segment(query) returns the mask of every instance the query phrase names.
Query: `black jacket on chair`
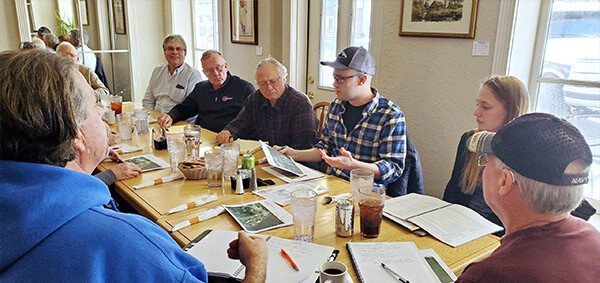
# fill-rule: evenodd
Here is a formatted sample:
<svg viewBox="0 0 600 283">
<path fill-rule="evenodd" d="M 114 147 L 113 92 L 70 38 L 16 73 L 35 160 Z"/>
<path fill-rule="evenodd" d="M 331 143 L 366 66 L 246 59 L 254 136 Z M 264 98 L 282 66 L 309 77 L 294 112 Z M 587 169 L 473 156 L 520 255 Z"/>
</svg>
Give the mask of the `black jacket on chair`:
<svg viewBox="0 0 600 283">
<path fill-rule="evenodd" d="M 424 185 L 420 158 L 415 145 L 408 133 L 406 135 L 407 140 L 406 143 L 406 156 L 404 169 L 399 179 L 388 185 L 386 192 L 387 196 L 395 197 L 405 195 L 409 193 L 415 193 L 424 194 Z"/>
<path fill-rule="evenodd" d="M 109 93 L 111 92 L 109 87 L 104 69 L 103 65 L 100 58 L 96 56 L 96 67 L 94 71 L 99 78 L 100 80 L 109 91 Z"/>
</svg>

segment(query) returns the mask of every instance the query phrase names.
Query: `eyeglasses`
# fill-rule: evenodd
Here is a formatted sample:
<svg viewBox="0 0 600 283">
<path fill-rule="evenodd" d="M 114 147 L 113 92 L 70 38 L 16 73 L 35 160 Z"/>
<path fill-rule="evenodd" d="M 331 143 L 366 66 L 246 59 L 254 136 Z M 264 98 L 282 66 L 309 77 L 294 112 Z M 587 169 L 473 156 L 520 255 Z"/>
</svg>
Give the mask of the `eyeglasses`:
<svg viewBox="0 0 600 283">
<path fill-rule="evenodd" d="M 175 47 L 175 48 L 171 46 L 170 46 L 166 48 L 166 51 L 171 51 L 169 52 L 175 51 L 180 52 L 185 50 L 184 48 L 180 47 Z"/>
<path fill-rule="evenodd" d="M 488 163 L 487 156 L 486 154 L 479 154 L 477 160 L 477 165 L 481 167 L 483 167 L 487 166 Z"/>
<path fill-rule="evenodd" d="M 337 75 L 333 75 L 333 78 L 336 83 L 341 84 L 346 80 L 352 78 L 361 76 L 367 74 L 365 73 L 359 73 L 354 75 L 343 77 Z"/>
<path fill-rule="evenodd" d="M 281 78 L 277 78 L 279 79 L 273 79 L 266 81 L 257 82 L 260 88 L 261 87 L 267 87 L 269 85 L 273 87 L 275 85 L 280 81 L 281 81 Z"/>
<path fill-rule="evenodd" d="M 205 69 L 202 71 L 206 74 L 209 74 L 213 72 L 213 71 L 222 72 L 224 70 L 225 66 L 223 65 L 216 65 L 215 67 L 207 69 Z"/>
</svg>

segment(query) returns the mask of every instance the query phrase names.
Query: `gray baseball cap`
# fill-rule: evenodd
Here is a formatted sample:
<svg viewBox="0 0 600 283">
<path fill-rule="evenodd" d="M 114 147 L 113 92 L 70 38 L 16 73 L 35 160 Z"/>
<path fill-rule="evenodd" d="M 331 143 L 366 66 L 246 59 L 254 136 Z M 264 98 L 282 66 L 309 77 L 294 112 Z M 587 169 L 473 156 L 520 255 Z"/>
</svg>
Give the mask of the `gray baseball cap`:
<svg viewBox="0 0 600 283">
<path fill-rule="evenodd" d="M 352 46 L 345 49 L 337 56 L 336 60 L 331 62 L 321 61 L 320 64 L 331 67 L 337 69 L 353 69 L 371 75 L 375 75 L 375 63 L 373 58 L 365 48 L 361 47 Z"/>
</svg>

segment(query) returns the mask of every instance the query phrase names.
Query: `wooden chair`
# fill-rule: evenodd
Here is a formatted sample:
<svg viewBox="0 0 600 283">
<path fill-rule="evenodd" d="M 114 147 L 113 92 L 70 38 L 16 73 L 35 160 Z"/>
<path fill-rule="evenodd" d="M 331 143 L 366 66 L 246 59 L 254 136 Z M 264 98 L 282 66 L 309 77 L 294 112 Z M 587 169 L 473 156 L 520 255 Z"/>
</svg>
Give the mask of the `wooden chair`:
<svg viewBox="0 0 600 283">
<path fill-rule="evenodd" d="M 316 137 L 320 137 L 322 128 L 327 116 L 330 104 L 329 102 L 319 102 L 313 106 L 313 109 L 319 121 L 318 130 L 318 136 Z"/>
</svg>

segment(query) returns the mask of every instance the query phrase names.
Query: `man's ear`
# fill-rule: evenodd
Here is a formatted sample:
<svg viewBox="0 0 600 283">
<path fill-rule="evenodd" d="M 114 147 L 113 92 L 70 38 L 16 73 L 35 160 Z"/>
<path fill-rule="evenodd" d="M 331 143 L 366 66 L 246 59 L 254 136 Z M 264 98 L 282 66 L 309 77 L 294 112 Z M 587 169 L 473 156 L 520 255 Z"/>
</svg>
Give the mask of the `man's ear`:
<svg viewBox="0 0 600 283">
<path fill-rule="evenodd" d="M 84 139 L 82 133 L 80 129 L 78 129 L 77 132 L 77 136 L 74 138 L 72 143 L 78 154 L 84 151 L 85 150 L 85 146 Z"/>
<path fill-rule="evenodd" d="M 364 85 L 367 81 L 367 75 L 362 74 L 364 75 L 359 76 L 359 80 L 358 84 L 360 85 Z"/>
<path fill-rule="evenodd" d="M 498 192 L 498 194 L 503 195 L 510 193 L 512 189 L 516 188 L 516 183 L 514 180 L 514 173 L 507 169 L 503 169 L 502 171 L 502 175 L 500 181 L 500 186 Z"/>
</svg>

